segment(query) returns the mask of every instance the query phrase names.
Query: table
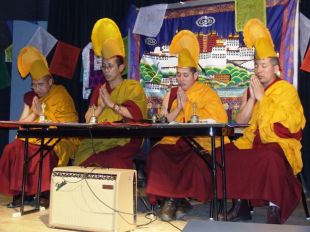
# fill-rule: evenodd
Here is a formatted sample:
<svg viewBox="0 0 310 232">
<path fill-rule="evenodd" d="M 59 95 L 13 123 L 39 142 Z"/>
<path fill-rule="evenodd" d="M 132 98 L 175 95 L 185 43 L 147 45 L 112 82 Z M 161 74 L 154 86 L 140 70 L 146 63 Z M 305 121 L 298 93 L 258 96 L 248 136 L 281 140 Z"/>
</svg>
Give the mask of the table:
<svg viewBox="0 0 310 232">
<path fill-rule="evenodd" d="M 25 184 L 27 173 L 27 161 L 30 154 L 27 154 L 28 138 L 36 138 L 41 139 L 40 153 L 41 161 L 44 159 L 43 148 L 46 144 L 44 144 L 44 139 L 48 139 L 70 137 L 97 138 L 122 137 L 146 137 L 181 136 L 191 137 L 198 136 L 211 136 L 211 147 L 213 187 L 214 204 L 212 212 L 216 220 L 218 219 L 218 211 L 217 201 L 218 197 L 217 190 L 217 171 L 215 155 L 215 140 L 216 136 L 220 136 L 221 140 L 222 162 L 223 191 L 224 209 L 224 216 L 226 219 L 226 174 L 225 170 L 224 137 L 227 126 L 227 124 L 223 123 L 169 123 L 100 123 L 96 124 L 82 123 L 58 123 L 48 122 L 44 123 L 28 122 L 0 121 L 0 128 L 17 129 L 17 138 L 25 138 L 24 166 L 22 192 L 22 205 L 20 211 L 21 216 L 22 215 L 29 212 L 24 212 L 24 204 Z M 40 193 L 40 179 L 39 177 L 38 190 L 38 198 Z M 35 210 L 39 210 L 38 199 Z M 40 171 L 42 168 L 42 162 L 40 162 Z M 52 148 L 55 144 L 51 144 Z"/>
</svg>

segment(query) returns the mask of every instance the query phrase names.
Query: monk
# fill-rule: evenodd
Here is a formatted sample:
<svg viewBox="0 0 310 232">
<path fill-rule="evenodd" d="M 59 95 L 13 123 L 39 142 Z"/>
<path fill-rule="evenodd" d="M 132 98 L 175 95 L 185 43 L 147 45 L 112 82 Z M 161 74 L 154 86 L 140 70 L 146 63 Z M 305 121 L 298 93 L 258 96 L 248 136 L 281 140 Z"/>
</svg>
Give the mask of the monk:
<svg viewBox="0 0 310 232">
<path fill-rule="evenodd" d="M 92 37 L 92 44 L 96 55 L 102 57 L 102 71 L 107 83 L 99 85 L 94 89 L 90 102 L 90 106 L 85 116 L 86 122 L 89 122 L 91 117 L 95 116 L 98 122 L 137 121 L 144 119 L 146 116 L 147 100 L 143 89 L 137 81 L 133 80 L 124 80 L 121 75 L 125 68 L 125 61 L 124 63 L 125 53 L 124 46 L 120 32 L 116 24 L 110 19 L 104 18 L 97 21 L 93 28 Z M 105 139 L 84 139 L 80 145 L 74 162 L 76 165 L 89 166 L 97 166 L 109 168 L 133 168 L 133 156 L 139 153 L 142 140 L 138 138 L 107 138 Z"/>
<path fill-rule="evenodd" d="M 249 127 L 244 130 L 243 136 L 232 143 L 225 146 L 227 181 L 227 197 L 233 199 L 233 205 L 226 216 L 229 221 L 234 221 L 251 219 L 248 200 L 252 201 L 253 205 L 268 204 L 267 213 L 267 223 L 276 224 L 284 223 L 299 203 L 301 195 L 301 186 L 295 175 L 302 170 L 301 143 L 302 130 L 306 124 L 302 106 L 296 90 L 290 83 L 280 78 L 280 66 L 269 31 L 258 19 L 250 19 L 244 27 L 244 41 L 248 47 L 255 46 L 255 69 L 250 81 L 249 90 L 245 92 L 240 111 L 236 119 L 240 123 L 249 123 Z M 220 187 L 221 179 L 218 179 Z"/>
<path fill-rule="evenodd" d="M 54 84 L 52 76 L 49 71 L 45 57 L 41 54 L 39 50 L 31 46 L 21 49 L 18 58 L 18 69 L 22 77 L 26 77 L 29 73 L 32 80 L 31 84 L 32 90 L 24 95 L 24 107 L 21 115 L 19 121 L 24 122 L 38 122 L 43 113 L 47 122 L 77 122 L 78 118 L 72 98 L 63 86 Z M 0 160 L 0 192 L 7 195 L 13 195 L 13 202 L 7 205 L 9 207 L 18 207 L 20 204 L 20 194 L 22 186 L 22 182 L 24 155 L 24 141 L 20 139 L 16 139 L 5 147 Z M 47 192 L 50 188 L 50 178 L 52 170 L 55 166 L 63 166 L 67 165 L 70 157 L 73 158 L 77 148 L 77 142 L 71 138 L 66 138 L 57 143 L 52 151 L 47 154 L 43 161 L 43 170 L 41 192 Z M 26 195 L 33 196 L 37 191 L 37 185 L 39 173 L 39 154 L 29 160 L 28 166 L 29 170 L 26 185 Z M 41 139 L 30 138 L 28 150 L 29 155 L 33 154 L 38 150 Z M 48 205 L 48 193 L 46 197 L 41 196 L 42 205 Z M 55 140 L 50 143 L 51 144 L 55 143 Z"/>
<path fill-rule="evenodd" d="M 181 137 L 174 137 L 168 136 L 160 140 L 152 149 L 148 157 L 147 164 L 147 184 L 146 191 L 152 203 L 159 199 L 162 201 L 160 213 L 160 218 L 165 221 L 178 220 L 182 219 L 191 207 L 190 203 L 185 199 L 191 197 L 205 203 L 210 197 L 206 188 L 212 189 L 212 181 L 205 177 L 204 173 L 207 173 L 208 166 L 202 158 L 198 156 L 189 144 Z M 200 119 L 212 119 L 217 122 L 222 123 L 227 122 L 227 115 L 219 97 L 216 92 L 206 85 L 198 82 L 198 70 L 199 45 L 195 35 L 191 31 L 183 30 L 178 33 L 172 40 L 169 52 L 178 54 L 178 64 L 176 72 L 176 76 L 179 87 L 171 89 L 164 99 L 164 109 L 167 109 L 166 116 L 168 122 L 176 121 L 180 123 L 189 122 L 193 114 L 197 114 Z M 210 137 L 196 137 L 195 140 L 204 148 L 210 152 L 211 148 Z M 217 139 L 215 144 L 219 145 L 219 140 Z"/>
</svg>

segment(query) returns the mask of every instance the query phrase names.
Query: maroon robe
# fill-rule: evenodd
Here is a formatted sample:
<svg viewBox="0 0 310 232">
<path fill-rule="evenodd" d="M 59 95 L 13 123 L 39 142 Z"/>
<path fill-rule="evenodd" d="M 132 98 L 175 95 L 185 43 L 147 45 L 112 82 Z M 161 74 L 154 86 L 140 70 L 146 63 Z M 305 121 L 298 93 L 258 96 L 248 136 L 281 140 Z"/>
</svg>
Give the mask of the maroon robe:
<svg viewBox="0 0 310 232">
<path fill-rule="evenodd" d="M 206 175 L 208 168 L 204 160 L 195 153 L 193 149 L 184 139 L 180 138 L 176 144 L 158 144 L 153 147 L 148 157 L 147 164 L 147 174 L 148 178 L 146 192 L 151 202 L 155 203 L 158 198 L 168 197 L 179 198 L 185 198 L 190 197 L 198 200 L 202 202 L 205 202 L 211 198 L 212 194 L 205 188 L 211 188 L 212 184 L 212 180 Z M 171 91 L 168 104 L 168 110 L 169 112 L 173 102 L 177 96 L 177 88 L 173 88 Z"/>
<path fill-rule="evenodd" d="M 24 142 L 16 138 L 12 143 L 7 144 L 2 154 L 0 161 L 0 192 L 6 195 L 17 195 L 21 193 L 22 187 L 23 168 L 24 154 Z M 39 174 L 39 153 L 28 163 L 28 173 L 26 181 L 25 191 L 26 195 L 33 195 L 37 193 L 38 180 Z M 55 153 L 52 151 L 50 151 L 43 160 L 42 179 L 41 192 L 50 190 L 50 178 L 53 168 L 57 166 L 58 158 Z M 28 149 L 29 155 L 33 154 L 38 150 L 39 146 L 33 144 L 29 144 Z"/>
<path fill-rule="evenodd" d="M 23 165 L 24 159 L 24 141 L 16 139 L 11 143 L 7 144 L 4 149 L 0 161 L 0 192 L 6 195 L 18 195 L 22 190 Z M 25 191 L 26 195 L 33 195 L 37 193 L 37 189 L 39 174 L 39 158 L 40 154 L 38 154 L 33 158 L 32 158 L 28 164 L 28 173 L 25 187 Z M 58 158 L 54 151 L 50 151 L 43 160 L 42 179 L 41 192 L 48 191 L 50 188 L 50 178 L 53 168 L 57 166 Z M 31 107 L 33 98 L 36 96 L 34 91 L 30 91 L 24 94 L 24 103 Z M 39 149 L 39 145 L 32 144 L 28 143 L 28 153 L 30 157 L 33 154 Z"/>
<path fill-rule="evenodd" d="M 103 151 L 94 154 L 80 164 L 80 166 L 98 166 L 108 168 L 118 168 L 133 169 L 133 157 L 140 153 L 140 148 L 142 143 L 142 139 L 138 138 L 131 138 L 131 140 L 126 144 L 122 146 L 119 146 Z M 126 106 L 129 111 L 133 117 L 132 121 L 138 121 L 143 119 L 142 113 L 137 105 L 132 101 L 128 100 L 123 103 L 122 106 Z M 97 85 L 92 94 L 90 102 L 90 105 L 97 105 L 99 95 L 99 91 L 101 84 Z M 108 83 L 106 83 L 108 92 L 111 94 L 112 90 Z"/>
<path fill-rule="evenodd" d="M 261 202 L 267 203 L 270 201 L 279 206 L 281 222 L 285 222 L 290 215 L 294 210 L 300 201 L 301 193 L 301 185 L 295 176 L 280 146 L 276 143 L 262 144 L 258 133 L 257 132 L 253 145 L 253 149 L 240 150 L 232 143 L 225 145 L 226 168 L 227 184 L 227 199 L 244 199 L 253 200 L 254 203 Z M 149 155 L 147 164 L 148 180 L 146 191 L 151 202 L 155 203 L 157 198 L 166 197 L 181 198 L 190 197 L 205 202 L 213 198 L 212 183 L 212 173 L 205 163 L 192 149 L 184 140 L 180 139 L 176 145 L 159 144 L 154 147 Z M 275 129 L 279 137 L 292 137 L 300 138 L 301 132 L 294 134 L 289 133 L 288 129 L 284 127 L 279 123 L 275 123 Z M 221 170 L 218 168 L 218 187 L 219 197 L 222 197 L 222 189 Z M 217 161 L 220 162 L 220 149 L 216 149 Z"/>
<path fill-rule="evenodd" d="M 252 201 L 255 206 L 263 202 L 267 205 L 269 201 L 279 206 L 280 208 L 280 218 L 282 223 L 285 222 L 297 206 L 300 201 L 301 195 L 301 184 L 294 175 L 293 171 L 286 158 L 281 147 L 276 143 L 262 144 L 258 133 L 257 132 L 253 145 L 253 149 L 239 149 L 233 144 L 226 144 L 225 147 L 227 188 L 227 199 L 247 199 Z M 218 168 L 218 183 L 219 197 L 222 197 L 222 187 L 221 172 Z M 217 159 L 220 160 L 220 150 L 217 148 Z M 211 179 L 212 173 L 208 170 L 209 175 Z"/>
<path fill-rule="evenodd" d="M 119 146 L 94 154 L 79 165 L 82 166 L 86 166 L 84 167 L 93 166 L 98 166 L 106 168 L 117 168 L 132 169 L 133 167 L 133 157 L 138 154 L 139 154 L 141 145 L 141 139 L 136 139 L 132 138 L 130 142 L 122 146 Z"/>
<path fill-rule="evenodd" d="M 181 198 L 185 198 L 190 197 L 198 200 L 204 202 L 212 198 L 212 194 L 211 188 L 212 184 L 212 179 L 207 175 L 208 171 L 208 168 L 204 160 L 195 153 L 190 145 L 183 139 L 179 139 L 176 144 L 158 144 L 153 147 L 148 157 L 147 164 L 147 174 L 148 178 L 146 192 L 152 204 L 155 203 L 158 198 L 166 197 Z M 209 192 L 206 188 L 210 188 Z"/>
</svg>

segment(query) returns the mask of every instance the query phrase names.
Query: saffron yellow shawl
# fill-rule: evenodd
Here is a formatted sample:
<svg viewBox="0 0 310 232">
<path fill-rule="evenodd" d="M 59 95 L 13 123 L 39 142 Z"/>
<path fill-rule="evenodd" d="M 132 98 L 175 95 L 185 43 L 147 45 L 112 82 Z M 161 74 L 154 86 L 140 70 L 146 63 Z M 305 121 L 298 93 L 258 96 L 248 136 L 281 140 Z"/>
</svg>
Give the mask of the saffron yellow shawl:
<svg viewBox="0 0 310 232">
<path fill-rule="evenodd" d="M 301 170 L 303 165 L 301 155 L 301 142 L 294 138 L 282 138 L 278 137 L 274 130 L 274 123 L 280 123 L 292 133 L 296 133 L 305 127 L 305 119 L 302 106 L 297 92 L 294 86 L 284 80 L 282 80 L 274 83 L 266 90 L 262 99 L 255 104 L 252 116 L 249 123 L 251 125 L 245 129 L 242 137 L 234 142 L 239 149 L 251 149 L 255 135 L 254 133 L 258 128 L 262 143 L 273 143 L 275 142 L 279 144 L 283 150 L 285 155 L 295 174 L 299 173 Z"/>
<path fill-rule="evenodd" d="M 114 88 L 111 93 L 111 100 L 115 103 L 121 105 L 127 101 L 131 101 L 135 103 L 140 110 L 144 118 L 146 117 L 147 105 L 147 100 L 143 89 L 140 84 L 136 81 L 132 80 L 124 80 L 122 83 Z M 122 146 L 126 144 L 130 141 L 130 138 L 107 138 L 103 139 L 86 139 L 82 140 L 75 158 L 74 163 L 75 165 L 79 165 L 88 158 L 95 152 L 101 152 L 112 148 L 118 146 Z M 124 116 L 122 116 L 109 107 L 105 107 L 103 111 L 98 118 L 98 122 L 112 122 L 122 120 Z"/>
<path fill-rule="evenodd" d="M 40 98 L 40 101 L 46 105 L 45 110 L 45 115 L 48 121 L 55 122 L 78 122 L 78 118 L 74 103 L 71 97 L 67 91 L 63 86 L 59 85 L 52 85 L 47 95 Z M 73 158 L 79 144 L 79 140 L 75 138 L 63 138 L 54 148 L 54 150 L 57 155 L 59 159 L 58 166 L 63 166 L 67 165 L 70 157 Z M 28 142 L 35 144 L 39 144 L 41 143 L 40 139 L 32 138 Z M 53 144 L 56 140 L 54 138 L 50 144 Z M 35 121 L 39 120 L 38 116 Z M 47 139 L 44 140 L 47 142 Z"/>
<path fill-rule="evenodd" d="M 179 113 L 175 120 L 175 121 L 180 122 L 189 122 L 193 113 L 193 104 L 196 103 L 196 113 L 199 117 L 199 119 L 214 119 L 218 123 L 226 123 L 228 119 L 226 113 L 219 97 L 213 89 L 206 85 L 199 82 L 195 82 L 194 85 L 187 90 L 186 93 L 188 99 L 183 110 Z M 210 152 L 211 148 L 211 140 L 209 136 L 204 136 L 200 137 L 195 137 L 195 140 L 203 147 Z M 180 137 L 170 136 L 166 136 L 158 143 L 163 144 L 175 144 Z M 171 111 L 173 111 L 177 106 L 177 99 L 175 99 L 172 104 Z M 216 140 L 216 146 L 219 146 L 220 142 L 218 138 Z"/>
</svg>

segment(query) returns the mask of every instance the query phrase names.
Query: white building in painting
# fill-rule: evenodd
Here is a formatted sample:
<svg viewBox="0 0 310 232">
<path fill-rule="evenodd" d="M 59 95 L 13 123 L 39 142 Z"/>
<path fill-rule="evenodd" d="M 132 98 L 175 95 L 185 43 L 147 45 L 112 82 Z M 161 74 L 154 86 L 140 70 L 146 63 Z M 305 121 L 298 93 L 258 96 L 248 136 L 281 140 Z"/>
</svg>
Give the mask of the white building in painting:
<svg viewBox="0 0 310 232">
<path fill-rule="evenodd" d="M 248 70 L 251 71 L 254 69 L 254 48 L 248 48 L 240 45 L 238 35 L 231 35 L 225 39 L 219 37 L 216 33 L 213 32 L 206 35 L 202 34 L 198 34 L 198 39 L 201 53 L 200 54 L 199 63 L 203 68 L 208 67 L 223 67 L 230 63 Z M 177 85 L 177 82 L 175 76 L 170 74 L 175 74 L 176 70 L 177 60 L 177 56 L 169 54 L 169 46 L 165 45 L 161 47 L 156 47 L 153 52 L 147 53 L 142 56 L 141 62 L 146 64 L 153 65 L 157 67 L 157 74 L 159 71 L 162 75 L 161 84 L 158 85 L 150 83 L 147 83 L 148 87 L 151 87 L 154 91 L 158 91 L 163 88 L 167 88 L 167 86 L 173 86 Z"/>
</svg>

